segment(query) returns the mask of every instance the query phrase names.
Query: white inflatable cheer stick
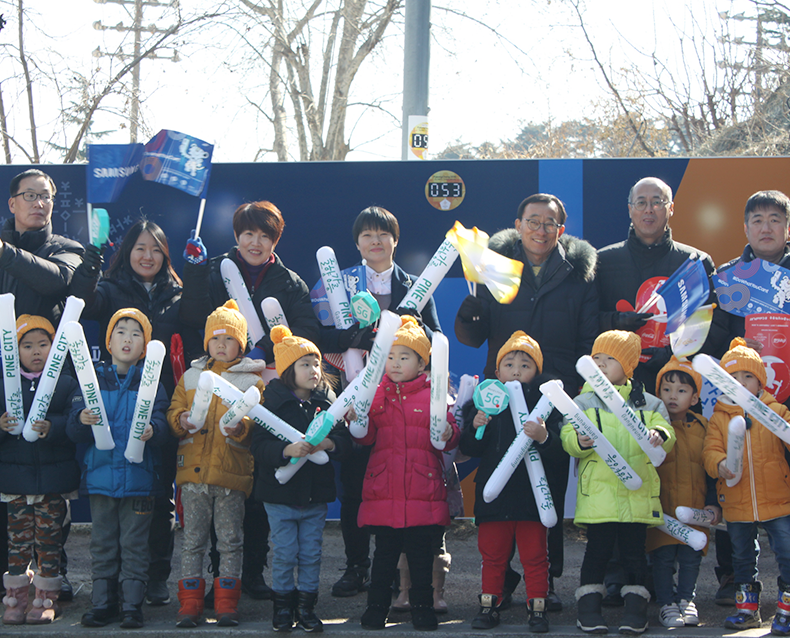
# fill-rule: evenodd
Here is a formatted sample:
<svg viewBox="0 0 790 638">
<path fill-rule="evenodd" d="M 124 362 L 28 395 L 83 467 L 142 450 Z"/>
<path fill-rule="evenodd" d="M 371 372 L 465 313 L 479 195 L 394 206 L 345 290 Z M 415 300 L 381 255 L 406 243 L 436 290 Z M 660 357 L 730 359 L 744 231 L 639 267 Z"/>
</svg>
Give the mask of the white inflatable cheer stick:
<svg viewBox="0 0 790 638">
<path fill-rule="evenodd" d="M 124 456 L 130 463 L 142 463 L 146 443 L 141 438 L 146 428 L 150 423 L 159 383 L 162 367 L 166 353 L 165 345 L 159 340 L 151 340 L 146 347 L 146 356 L 144 362 L 128 440 Z"/>
<path fill-rule="evenodd" d="M 649 443 L 649 433 L 645 425 L 627 404 L 615 387 L 606 377 L 591 357 L 586 355 L 577 360 L 576 368 L 579 373 L 592 387 L 597 395 L 606 405 L 631 434 L 648 457 L 653 465 L 657 467 L 666 459 L 666 453 L 661 446 L 655 447 Z"/>
<path fill-rule="evenodd" d="M 259 404 L 252 407 L 247 416 L 257 424 L 265 429 L 278 438 L 289 443 L 302 440 L 303 434 Z M 221 399 L 227 405 L 231 405 L 244 395 L 236 386 L 214 373 L 208 371 L 204 373 L 210 375 L 213 382 L 213 393 Z M 318 464 L 324 464 L 329 461 L 326 452 L 322 451 L 308 455 L 310 460 Z"/>
<path fill-rule="evenodd" d="M 729 488 L 735 486 L 740 480 L 742 476 L 744 453 L 744 447 L 746 430 L 745 419 L 739 415 L 730 420 L 728 427 L 728 436 L 726 466 L 736 477 L 732 479 L 726 479 L 726 484 Z"/>
<path fill-rule="evenodd" d="M 45 419 L 58 380 L 69 350 L 69 342 L 63 331 L 67 323 L 78 321 L 85 305 L 85 301 L 71 295 L 67 300 L 51 347 L 23 429 L 23 437 L 30 442 L 37 441 L 40 435 L 31 428 L 36 421 Z M 87 361 L 93 373 L 90 355 L 86 343 L 84 351 L 88 352 Z"/>
<path fill-rule="evenodd" d="M 226 290 L 229 296 L 236 301 L 240 311 L 247 321 L 248 336 L 253 346 L 265 336 L 265 332 L 256 311 L 248 290 L 239 269 L 232 260 L 225 258 L 220 265 L 220 270 Z"/>
<path fill-rule="evenodd" d="M 445 239 L 434 254 L 426 267 L 415 283 L 411 287 L 397 308 L 409 308 L 421 312 L 459 255 L 457 251 L 449 240 Z"/>
<path fill-rule="evenodd" d="M 16 420 L 16 425 L 8 430 L 9 434 L 18 435 L 22 433 L 25 422 L 22 393 L 15 309 L 15 298 L 12 293 L 0 294 L 0 332 L 2 336 L 2 353 L 3 383 L 5 398 L 5 410 L 8 414 L 10 419 Z"/>
<path fill-rule="evenodd" d="M 193 427 L 187 430 L 192 434 L 200 430 L 204 425 L 209 409 L 213 392 L 213 380 L 210 372 L 205 371 L 200 374 L 194 396 L 188 421 Z"/>
<path fill-rule="evenodd" d="M 702 550 L 708 542 L 708 535 L 680 522 L 676 519 L 664 513 L 664 524 L 659 526 L 658 529 L 698 551 Z"/>
<path fill-rule="evenodd" d="M 478 375 L 471 375 L 465 374 L 460 377 L 459 387 L 455 402 L 452 411 L 454 417 L 457 423 L 461 423 L 463 406 L 471 400 L 478 383 L 479 379 Z"/>
<path fill-rule="evenodd" d="M 229 431 L 233 428 L 246 416 L 247 416 L 252 408 L 260 404 L 261 395 L 259 390 L 256 386 L 252 386 L 243 393 L 243 395 L 234 401 L 220 420 L 219 425 L 220 430 L 225 437 L 229 436 Z"/>
<path fill-rule="evenodd" d="M 556 381 L 549 381 L 540 386 L 541 392 L 546 395 L 559 412 L 563 414 L 568 421 L 577 432 L 588 437 L 593 440 L 593 449 L 629 490 L 638 490 L 642 485 L 642 479 L 630 466 L 600 431 L 593 424 Z"/>
<path fill-rule="evenodd" d="M 716 516 L 708 510 L 681 506 L 677 506 L 675 512 L 677 519 L 682 523 L 692 525 L 696 525 L 704 527 L 711 527 Z"/>
<path fill-rule="evenodd" d="M 115 446 L 95 371 L 83 330 L 81 325 L 75 321 L 70 321 L 63 326 L 63 336 L 67 341 L 77 378 L 80 385 L 86 408 L 100 417 L 100 421 L 92 426 L 95 445 L 98 450 L 112 450 Z"/>
<path fill-rule="evenodd" d="M 698 354 L 693 360 L 692 365 L 696 371 L 702 374 L 728 397 L 752 417 L 758 421 L 786 443 L 790 443 L 790 425 L 731 376 L 708 355 Z"/>
<path fill-rule="evenodd" d="M 335 328 L 341 330 L 349 328 L 354 325 L 351 308 L 334 250 L 330 247 L 325 246 L 318 249 L 316 256 L 320 273 L 326 292 Z M 362 355 L 364 351 L 357 349 L 350 349 L 342 354 L 347 379 L 352 380 L 357 376 L 364 366 Z"/>
<path fill-rule="evenodd" d="M 274 297 L 268 297 L 261 301 L 261 308 L 268 327 L 271 330 L 274 326 L 279 325 L 289 327 L 285 314 L 279 301 Z"/>
<path fill-rule="evenodd" d="M 447 418 L 448 406 L 447 402 L 449 371 L 449 343 L 447 337 L 439 332 L 434 332 L 432 341 L 431 364 L 431 392 L 430 415 L 430 436 L 431 444 L 438 450 L 443 450 L 447 444 L 441 438 L 447 426 Z"/>
</svg>

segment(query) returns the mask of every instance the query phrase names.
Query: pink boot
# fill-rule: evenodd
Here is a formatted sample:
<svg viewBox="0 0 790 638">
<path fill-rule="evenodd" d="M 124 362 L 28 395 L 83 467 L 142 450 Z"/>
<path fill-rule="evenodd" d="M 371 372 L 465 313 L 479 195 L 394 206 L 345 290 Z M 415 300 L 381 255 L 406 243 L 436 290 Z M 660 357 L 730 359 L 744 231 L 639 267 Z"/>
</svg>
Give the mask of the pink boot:
<svg viewBox="0 0 790 638">
<path fill-rule="evenodd" d="M 6 594 L 2 601 L 6 608 L 2 619 L 3 624 L 12 625 L 20 625 L 25 623 L 25 611 L 27 606 L 29 589 L 32 573 L 30 572 L 20 575 L 12 575 L 7 572 L 3 575 L 3 582 L 6 590 Z"/>
<path fill-rule="evenodd" d="M 26 622 L 29 624 L 48 624 L 60 616 L 61 610 L 57 604 L 57 599 L 60 592 L 62 577 L 60 576 L 46 578 L 36 574 L 33 578 L 33 583 L 36 589 L 36 596 L 33 602 L 33 606 L 26 616 Z"/>
</svg>

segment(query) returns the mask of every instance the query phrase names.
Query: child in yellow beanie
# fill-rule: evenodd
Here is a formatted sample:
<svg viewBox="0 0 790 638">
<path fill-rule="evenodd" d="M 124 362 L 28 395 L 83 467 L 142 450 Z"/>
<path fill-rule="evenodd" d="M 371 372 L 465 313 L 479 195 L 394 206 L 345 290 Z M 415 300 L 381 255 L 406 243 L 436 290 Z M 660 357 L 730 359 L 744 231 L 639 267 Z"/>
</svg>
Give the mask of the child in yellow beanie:
<svg viewBox="0 0 790 638">
<path fill-rule="evenodd" d="M 785 454 L 788 445 L 724 396 L 720 396 L 710 419 L 704 447 L 704 463 L 708 474 L 717 480 L 718 497 L 733 547 L 733 564 L 736 588 L 736 614 L 727 618 L 724 627 L 738 630 L 759 627 L 761 623 L 759 607 L 762 584 L 758 581 L 757 557 L 754 544 L 760 523 L 767 533 L 779 567 L 777 612 L 772 623 L 771 634 L 790 635 L 790 525 L 790 481 Z M 766 371 L 759 354 L 747 346 L 745 340 L 739 337 L 731 342 L 729 351 L 722 357 L 720 365 L 743 386 L 786 421 L 790 420 L 790 411 L 765 390 Z M 734 486 L 728 487 L 725 480 L 736 477 L 726 468 L 729 421 L 736 416 L 745 416 L 746 424 L 742 477 Z"/>
<path fill-rule="evenodd" d="M 212 396 L 204 426 L 196 431 L 188 419 L 200 375 L 205 369 L 214 372 L 244 392 L 254 385 L 263 392 L 264 384 L 260 374 L 265 368 L 265 362 L 244 357 L 247 340 L 247 324 L 235 301 L 231 300 L 211 313 L 206 322 L 204 344 L 207 355 L 194 361 L 178 383 L 167 416 L 172 433 L 181 440 L 178 448 L 176 484 L 181 488 L 181 498 L 184 514 L 184 536 L 182 548 L 182 578 L 179 582 L 178 598 L 181 605 L 177 621 L 178 627 L 196 627 L 203 610 L 205 587 L 203 564 L 213 519 L 217 537 L 217 548 L 220 554 L 219 577 L 214 580 L 214 606 L 219 626 L 234 626 L 238 624 L 238 603 L 241 591 L 243 521 L 246 501 L 252 491 L 253 481 L 253 460 L 249 450 L 252 423 L 245 416 L 226 437 L 219 428 L 219 422 L 228 409 L 216 395 Z"/>
<path fill-rule="evenodd" d="M 381 630 L 385 625 L 391 601 L 391 587 L 401 551 L 407 555 L 411 579 L 410 600 L 412 620 L 415 629 L 429 630 L 437 628 L 432 586 L 433 546 L 450 521 L 441 451 L 434 448 L 430 440 L 430 382 L 423 372 L 430 361 L 431 343 L 412 316 L 403 316 L 385 367 L 385 375 L 376 392 L 369 416 L 369 429 L 366 436 L 357 440 L 360 444 L 373 446 L 367 467 L 358 519 L 359 526 L 372 526 L 377 540 L 371 571 L 371 579 L 366 610 L 361 619 L 362 627 Z M 448 424 L 442 438 L 446 443 L 445 450 L 452 450 L 458 444 L 459 430 L 448 412 Z"/>
<path fill-rule="evenodd" d="M 616 542 L 627 580 L 620 592 L 626 605 L 619 633 L 640 634 L 647 629 L 647 606 L 650 596 L 645 586 L 647 567 L 645 553 L 646 528 L 663 524 L 663 514 L 659 497 L 659 478 L 655 468 L 630 432 L 609 410 L 587 382 L 575 402 L 641 478 L 642 486 L 636 491 L 629 490 L 610 469 L 592 447 L 592 440 L 577 433 L 569 422 L 564 425 L 561 432 L 563 446 L 570 455 L 579 459 L 575 523 L 587 528 L 587 545 L 580 575 L 580 586 L 576 593 L 577 605 L 577 626 L 587 633 L 605 633 L 608 629 L 601 614 L 601 603 L 606 590 L 603 584 L 607 562 L 611 559 Z M 599 368 L 649 430 L 650 444 L 670 452 L 676 438 L 666 409 L 659 399 L 647 393 L 633 376 L 641 351 L 640 336 L 630 332 L 614 330 L 602 333 L 594 342 L 592 356 Z"/>
<path fill-rule="evenodd" d="M 336 499 L 335 478 L 332 462 L 322 465 L 306 462 L 288 482 L 280 484 L 274 472 L 311 453 L 325 450 L 332 460 L 342 461 L 350 449 L 352 441 L 343 420 L 337 422 L 323 441 L 314 446 L 304 440 L 293 443 L 281 440 L 262 428 L 254 429 L 251 449 L 256 463 L 257 476 L 254 497 L 263 502 L 268 516 L 274 548 L 272 563 L 273 614 L 272 624 L 275 631 L 290 631 L 294 624 L 308 632 L 322 631 L 322 623 L 314 611 L 318 594 L 323 532 L 328 504 Z M 269 382 L 263 394 L 266 408 L 304 434 L 315 417 L 329 408 L 336 398 L 322 373 L 321 354 L 317 346 L 308 340 L 294 335 L 285 326 L 275 326 L 271 331 L 276 369 L 279 377 Z M 298 588 L 294 576 L 294 568 L 298 568 Z"/>
</svg>

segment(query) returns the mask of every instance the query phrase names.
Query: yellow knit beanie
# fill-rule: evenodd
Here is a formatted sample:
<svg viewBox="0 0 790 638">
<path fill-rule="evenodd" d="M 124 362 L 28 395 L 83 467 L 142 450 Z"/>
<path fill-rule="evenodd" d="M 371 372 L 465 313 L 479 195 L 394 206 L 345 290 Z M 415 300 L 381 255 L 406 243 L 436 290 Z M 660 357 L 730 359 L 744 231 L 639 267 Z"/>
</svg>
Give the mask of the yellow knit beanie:
<svg viewBox="0 0 790 638">
<path fill-rule="evenodd" d="M 106 349 L 111 355 L 110 339 L 114 328 L 118 321 L 122 319 L 132 319 L 138 322 L 143 330 L 144 340 L 143 351 L 140 358 L 145 357 L 145 349 L 152 337 L 152 327 L 146 315 L 137 309 L 133 308 L 125 308 L 117 311 L 111 318 L 108 324 L 106 335 Z"/>
<path fill-rule="evenodd" d="M 612 357 L 618 361 L 622 367 L 626 378 L 631 379 L 638 364 L 641 351 L 641 339 L 636 333 L 618 330 L 611 330 L 603 333 L 597 337 L 594 343 L 591 355 L 604 354 Z"/>
<path fill-rule="evenodd" d="M 729 350 L 722 358 L 720 364 L 729 374 L 738 371 L 743 371 L 752 373 L 761 383 L 761 387 L 765 387 L 767 380 L 767 375 L 765 367 L 759 354 L 753 349 L 748 347 L 745 340 L 740 337 L 736 337 L 731 341 Z"/>
<path fill-rule="evenodd" d="M 238 342 L 242 352 L 245 351 L 247 343 L 247 321 L 241 312 L 235 300 L 229 299 L 224 305 L 219 307 L 212 312 L 206 320 L 204 342 L 204 349 L 208 352 L 208 344 L 211 338 L 223 334 L 227 334 L 233 338 Z"/>
<path fill-rule="evenodd" d="M 496 368 L 498 369 L 501 362 L 504 357 L 511 352 L 517 351 L 524 352 L 533 359 L 536 364 L 539 373 L 542 373 L 543 365 L 543 356 L 539 344 L 522 330 L 515 331 L 497 353 Z"/>
<path fill-rule="evenodd" d="M 414 317 L 405 314 L 401 319 L 402 324 L 395 334 L 395 340 L 392 346 L 399 345 L 407 347 L 415 351 L 427 365 L 430 361 L 431 347 L 431 343 L 428 339 L 424 331 L 418 324 Z"/>
<path fill-rule="evenodd" d="M 277 325 L 272 328 L 270 334 L 271 339 L 274 344 L 274 353 L 276 370 L 279 376 L 282 376 L 284 372 L 300 358 L 310 354 L 314 354 L 321 358 L 321 353 L 317 346 L 307 339 L 293 335 L 289 328 L 281 325 Z"/>
<path fill-rule="evenodd" d="M 50 322 L 45 317 L 23 314 L 18 317 L 16 323 L 17 337 L 19 342 L 29 331 L 39 329 L 44 331 L 49 335 L 50 340 L 54 340 L 55 330 Z"/>
<path fill-rule="evenodd" d="M 690 361 L 685 359 L 681 360 L 673 355 L 670 360 L 659 372 L 656 379 L 656 396 L 660 395 L 660 388 L 664 375 L 669 372 L 683 372 L 691 376 L 696 387 L 695 390 L 697 393 L 701 393 L 703 381 L 702 375 L 693 368 Z"/>
</svg>

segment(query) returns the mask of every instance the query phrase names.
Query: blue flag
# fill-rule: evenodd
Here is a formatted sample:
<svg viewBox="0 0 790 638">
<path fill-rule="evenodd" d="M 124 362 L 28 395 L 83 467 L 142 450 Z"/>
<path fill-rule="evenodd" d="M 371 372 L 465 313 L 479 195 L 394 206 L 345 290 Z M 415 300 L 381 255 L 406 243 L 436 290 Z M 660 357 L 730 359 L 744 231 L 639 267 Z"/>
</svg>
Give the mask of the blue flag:
<svg viewBox="0 0 790 638">
<path fill-rule="evenodd" d="M 757 258 L 751 261 L 739 261 L 732 267 L 713 276 L 720 307 L 729 313 L 744 317 L 753 314 L 771 313 L 790 314 L 790 271 L 778 265 Z"/>
<path fill-rule="evenodd" d="M 140 169 L 143 179 L 159 183 L 176 188 L 194 196 L 206 197 L 211 169 L 211 159 L 214 147 L 206 142 L 175 131 L 161 130 L 145 147 Z"/>
<path fill-rule="evenodd" d="M 88 202 L 92 204 L 115 202 L 131 176 L 138 171 L 144 148 L 142 144 L 127 144 L 123 145 L 107 144 L 88 145 L 87 192 Z"/>
<path fill-rule="evenodd" d="M 710 293 L 710 283 L 703 264 L 698 258 L 693 259 L 689 258 L 677 271 L 670 276 L 656 292 L 664 299 L 667 311 L 667 323 L 665 334 L 671 334 L 690 317 L 699 308 L 708 300 Z"/>
</svg>

